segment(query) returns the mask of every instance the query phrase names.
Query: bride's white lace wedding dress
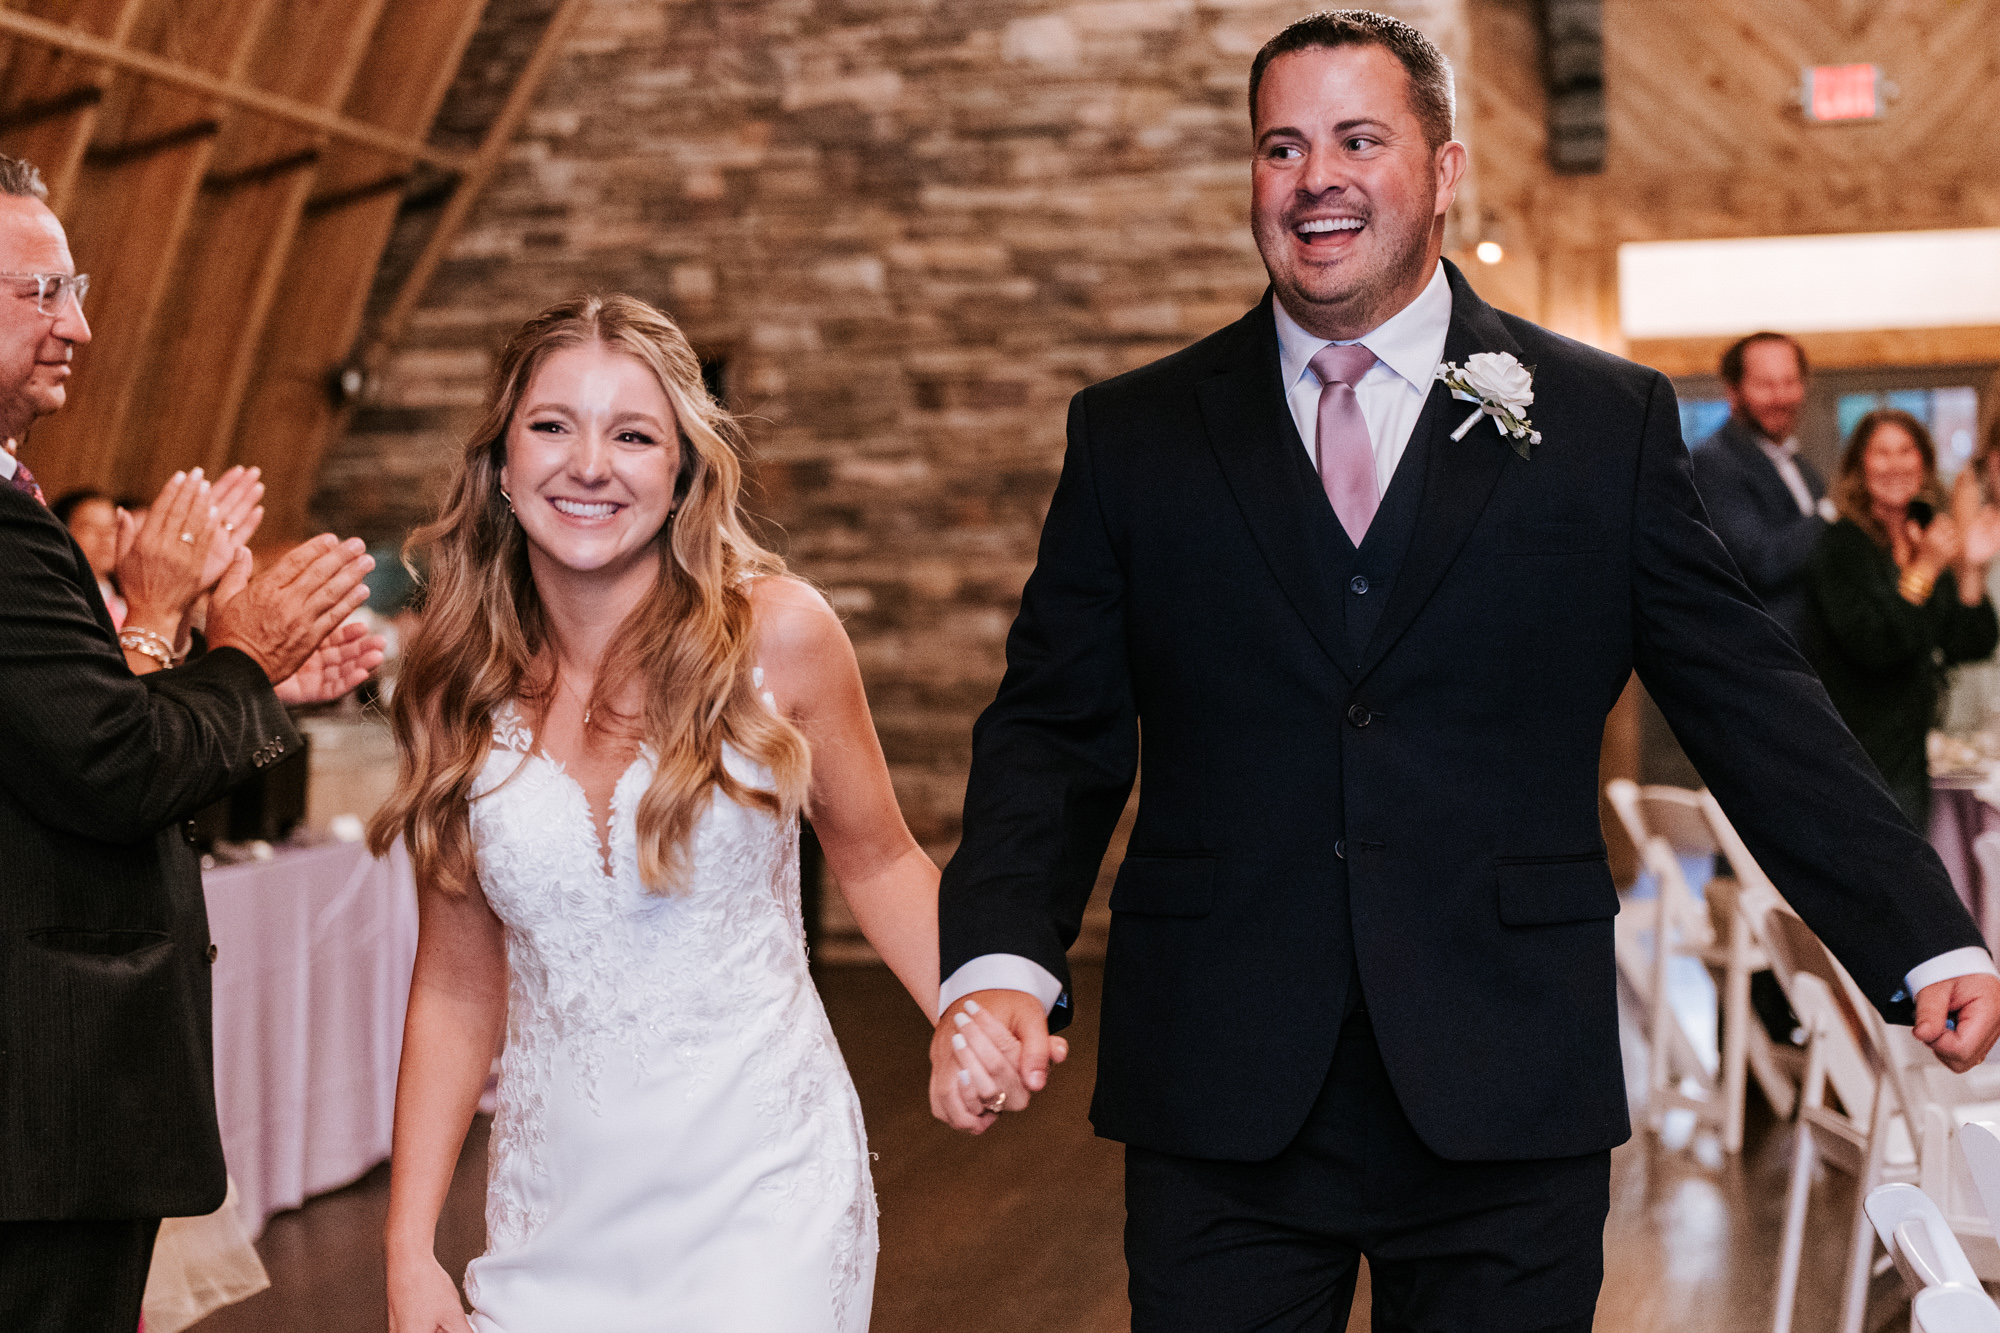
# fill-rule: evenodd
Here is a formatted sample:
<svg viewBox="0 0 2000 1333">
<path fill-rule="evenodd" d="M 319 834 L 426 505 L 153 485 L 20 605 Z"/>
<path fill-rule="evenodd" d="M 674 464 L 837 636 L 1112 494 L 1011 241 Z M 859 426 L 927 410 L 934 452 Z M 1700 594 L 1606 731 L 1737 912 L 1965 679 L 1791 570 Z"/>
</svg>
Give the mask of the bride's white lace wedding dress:
<svg viewBox="0 0 2000 1333">
<path fill-rule="evenodd" d="M 497 715 L 493 750 L 475 786 L 469 813 L 481 887 L 506 929 L 510 987 L 508 1029 L 490 1150 L 486 1253 L 469 1266 L 465 1283 L 478 1333 L 857 1333 L 869 1323 L 876 1250 L 876 1215 L 859 1104 L 807 969 L 799 906 L 796 830 L 717 794 L 692 835 L 689 884 L 672 894 L 649 893 L 638 877 L 634 811 L 653 774 L 645 753 L 620 778 L 611 803 L 609 873 L 582 787 L 537 748 L 511 705 Z M 768 787 L 769 773 L 728 751 L 729 770 L 746 783 Z"/>
</svg>

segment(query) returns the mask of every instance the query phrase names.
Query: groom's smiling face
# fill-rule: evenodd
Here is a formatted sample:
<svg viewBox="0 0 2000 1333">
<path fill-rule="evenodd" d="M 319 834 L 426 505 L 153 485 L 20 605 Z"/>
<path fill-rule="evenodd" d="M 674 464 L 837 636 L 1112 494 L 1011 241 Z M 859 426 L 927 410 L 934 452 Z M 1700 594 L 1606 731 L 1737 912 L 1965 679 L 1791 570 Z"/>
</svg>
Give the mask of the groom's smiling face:
<svg viewBox="0 0 2000 1333">
<path fill-rule="evenodd" d="M 1257 92 L 1252 220 L 1255 237 L 1279 298 L 1298 323 L 1321 337 L 1344 340 L 1366 334 L 1415 298 L 1428 282 L 1442 244 L 1442 219 L 1465 167 L 1465 149 L 1454 141 L 1433 146 L 1411 102 L 1409 76 L 1391 51 L 1373 44 L 1298 50 L 1271 60 Z"/>
</svg>

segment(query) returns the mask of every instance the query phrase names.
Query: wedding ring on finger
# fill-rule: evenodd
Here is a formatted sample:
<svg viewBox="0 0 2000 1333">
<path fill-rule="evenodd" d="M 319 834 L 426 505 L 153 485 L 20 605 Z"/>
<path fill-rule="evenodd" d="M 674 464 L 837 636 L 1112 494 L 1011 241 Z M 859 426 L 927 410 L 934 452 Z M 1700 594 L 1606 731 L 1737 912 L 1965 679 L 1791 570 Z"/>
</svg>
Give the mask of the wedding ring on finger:
<svg viewBox="0 0 2000 1333">
<path fill-rule="evenodd" d="M 1007 1093 L 1003 1090 L 995 1095 L 990 1101 L 982 1101 L 981 1106 L 982 1114 L 988 1114 L 997 1115 L 1003 1110 L 1007 1099 Z"/>
<path fill-rule="evenodd" d="M 182 532 L 179 536 L 179 540 L 184 543 L 190 544 L 194 544 L 195 540 L 194 536 L 188 532 Z"/>
</svg>

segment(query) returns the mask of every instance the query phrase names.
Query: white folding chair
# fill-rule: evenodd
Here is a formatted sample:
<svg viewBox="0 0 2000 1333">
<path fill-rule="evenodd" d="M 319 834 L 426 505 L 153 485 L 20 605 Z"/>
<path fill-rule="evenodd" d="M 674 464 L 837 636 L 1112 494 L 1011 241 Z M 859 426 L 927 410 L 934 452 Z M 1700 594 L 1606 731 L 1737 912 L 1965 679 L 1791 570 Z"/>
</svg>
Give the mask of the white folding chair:
<svg viewBox="0 0 2000 1333">
<path fill-rule="evenodd" d="M 2000 1333 L 2000 1310 L 1985 1293 L 1979 1277 L 1940 1207 L 1925 1192 L 1910 1184 L 1892 1183 L 1874 1189 L 1865 1198 L 1864 1209 L 1912 1297 L 1913 1333 Z"/>
<path fill-rule="evenodd" d="M 1749 978 L 1770 964 L 1735 909 L 1736 885 L 1724 878 L 1710 881 L 1706 905 L 1698 902 L 1682 868 L 1682 857 L 1712 857 L 1722 849 L 1710 826 L 1707 794 L 1671 786 L 1639 786 L 1623 778 L 1607 783 L 1607 795 L 1658 888 L 1654 900 L 1626 900 L 1614 928 L 1620 970 L 1645 1010 L 1649 1047 L 1647 1109 L 1649 1126 L 1659 1133 L 1670 1110 L 1683 1108 L 1717 1129 L 1724 1151 L 1741 1151 L 1747 1070 L 1754 1068 L 1761 1088 L 1782 1117 L 1792 1113 L 1792 1088 L 1749 1002 Z M 1669 980 L 1675 957 L 1692 957 L 1706 965 L 1716 981 L 1724 1037 L 1716 1068 L 1703 1059 L 1671 1004 Z"/>
<path fill-rule="evenodd" d="M 1976 1100 L 1991 1093 L 1990 1080 L 1949 1074 L 1905 1029 L 1888 1029 L 1850 978 L 1801 920 L 1780 904 L 1764 903 L 1761 910 L 1745 913 L 1773 959 L 1775 971 L 1808 1035 L 1806 1071 L 1800 1090 L 1795 1146 L 1774 1307 L 1774 1333 L 1789 1333 L 1796 1296 L 1813 1169 L 1820 1161 L 1855 1177 L 1864 1198 L 1887 1182 L 1918 1184 L 1946 1205 L 1954 1231 L 1971 1242 L 1974 1271 L 2000 1279 L 2000 1255 L 1990 1224 L 1971 1210 L 1972 1194 L 1954 1172 L 1950 1147 L 1964 1122 L 2000 1116 L 2000 1103 Z M 1872 1262 L 1876 1238 L 1864 1208 L 1856 1207 L 1840 1317 L 1843 1333 L 1861 1333 L 1870 1279 L 1885 1266 Z"/>
<path fill-rule="evenodd" d="M 1704 788 L 1699 794 L 1700 809 L 1711 834 L 1732 874 L 1712 881 L 1706 896 L 1719 911 L 1726 911 L 1733 930 L 1749 938 L 1760 966 L 1777 967 L 1768 944 L 1754 928 L 1769 907 L 1785 905 L 1782 896 L 1760 867 L 1710 791 Z M 1804 1058 L 1798 1049 L 1770 1041 L 1760 1021 L 1743 1024 L 1743 1056 L 1767 1100 L 1782 1120 L 1793 1116 L 1797 1090 L 1803 1074 Z M 1729 975 L 1734 1001 L 1741 1009 L 1748 1009 L 1748 972 L 1757 969 L 1747 967 Z"/>
<path fill-rule="evenodd" d="M 2000 1228 L 2000 1122 L 1970 1119 L 1960 1127 L 1959 1143 L 1976 1191 L 1990 1224 Z"/>
</svg>

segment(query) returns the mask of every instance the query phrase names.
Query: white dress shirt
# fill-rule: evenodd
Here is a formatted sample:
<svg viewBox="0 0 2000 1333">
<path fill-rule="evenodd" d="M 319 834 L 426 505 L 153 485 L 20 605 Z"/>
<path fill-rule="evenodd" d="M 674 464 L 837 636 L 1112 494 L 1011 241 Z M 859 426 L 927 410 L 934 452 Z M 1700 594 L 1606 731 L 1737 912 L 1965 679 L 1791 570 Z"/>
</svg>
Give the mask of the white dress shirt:
<svg viewBox="0 0 2000 1333">
<path fill-rule="evenodd" d="M 11 481 L 14 477 L 19 465 L 16 457 L 12 452 L 0 447 L 0 481 Z"/>
<path fill-rule="evenodd" d="M 1435 370 L 1442 359 L 1452 311 L 1451 291 L 1441 264 L 1418 298 L 1370 333 L 1350 341 L 1363 343 L 1379 359 L 1353 388 L 1374 450 L 1379 497 L 1385 495 L 1430 393 Z M 1321 382 L 1308 366 L 1313 356 L 1331 343 L 1303 329 L 1277 300 L 1273 300 L 1282 382 L 1286 385 L 1287 403 L 1309 459 L 1314 459 Z"/>
<path fill-rule="evenodd" d="M 1798 449 L 1796 438 L 1789 438 L 1781 443 L 1773 442 L 1759 435 L 1757 442 L 1760 448 L 1773 464 L 1803 516 L 1814 516 L 1817 507 L 1796 460 Z"/>
<path fill-rule="evenodd" d="M 1385 495 L 1431 391 L 1436 368 L 1442 360 L 1452 311 L 1451 291 L 1441 263 L 1422 293 L 1394 316 L 1360 339 L 1379 359 L 1353 388 L 1374 449 L 1379 493 Z M 1310 359 L 1330 342 L 1307 332 L 1274 298 L 1273 305 L 1287 404 L 1309 458 L 1314 458 L 1320 383 L 1309 367 Z M 1012 989 L 1035 995 L 1047 1012 L 1063 994 L 1062 982 L 1037 963 L 1015 954 L 981 954 L 958 968 L 941 986 L 938 1014 L 964 995 L 987 989 Z M 2000 975 L 1986 948 L 1966 947 L 1945 953 L 1914 968 L 1904 979 L 1909 996 L 1936 982 L 1968 974 Z M 1814 510 L 1796 463 L 1787 453 L 1777 466 L 1807 514 Z"/>
</svg>

